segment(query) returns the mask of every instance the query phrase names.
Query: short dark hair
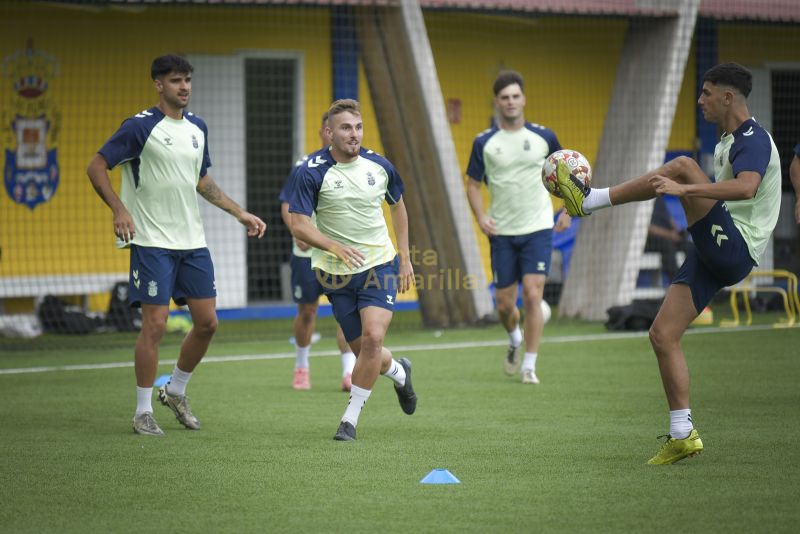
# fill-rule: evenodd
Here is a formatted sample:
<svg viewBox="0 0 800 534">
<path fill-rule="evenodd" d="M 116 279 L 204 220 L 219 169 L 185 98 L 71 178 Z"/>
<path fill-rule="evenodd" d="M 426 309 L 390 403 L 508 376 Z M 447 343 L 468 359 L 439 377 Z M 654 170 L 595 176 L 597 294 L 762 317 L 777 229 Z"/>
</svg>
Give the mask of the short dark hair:
<svg viewBox="0 0 800 534">
<path fill-rule="evenodd" d="M 734 62 L 729 62 L 716 65 L 707 71 L 704 75 L 703 82 L 709 82 L 715 85 L 724 85 L 733 88 L 742 94 L 745 98 L 748 97 L 752 89 L 752 73 L 746 68 Z"/>
<path fill-rule="evenodd" d="M 329 118 L 329 112 L 327 111 L 325 112 L 324 112 L 322 116 L 321 125 L 324 126 L 328 120 Z"/>
<path fill-rule="evenodd" d="M 151 66 L 151 76 L 153 80 L 169 74 L 173 72 L 181 74 L 193 73 L 193 66 L 184 57 L 173 54 L 167 54 L 154 59 Z"/>
<path fill-rule="evenodd" d="M 524 81 L 522 76 L 517 71 L 507 70 L 499 73 L 496 78 L 493 85 L 493 91 L 495 96 L 506 87 L 513 84 L 517 83 L 524 94 Z"/>
</svg>

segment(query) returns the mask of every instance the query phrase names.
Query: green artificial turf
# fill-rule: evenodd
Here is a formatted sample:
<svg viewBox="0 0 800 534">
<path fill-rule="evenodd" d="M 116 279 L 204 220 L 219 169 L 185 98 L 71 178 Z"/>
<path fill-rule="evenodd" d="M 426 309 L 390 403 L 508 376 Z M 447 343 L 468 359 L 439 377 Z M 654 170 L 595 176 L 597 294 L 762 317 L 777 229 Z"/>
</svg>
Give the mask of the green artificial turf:
<svg viewBox="0 0 800 534">
<path fill-rule="evenodd" d="M 791 532 L 800 520 L 798 443 L 800 436 L 800 329 L 694 330 L 683 342 L 692 375 L 692 414 L 707 449 L 701 456 L 670 466 L 644 465 L 660 446 L 655 437 L 668 431 L 668 411 L 647 335 L 611 336 L 597 323 L 555 321 L 547 326 L 537 369 L 542 385 L 525 386 L 502 372 L 505 336 L 499 327 L 437 331 L 407 327 L 391 331 L 386 345 L 412 360 L 419 405 L 411 417 L 402 414 L 389 380 L 380 378 L 360 418 L 356 443 L 341 443 L 331 440 L 348 399 L 339 389 L 340 367 L 338 356 L 311 356 L 312 391 L 291 390 L 292 358 L 227 361 L 226 355 L 292 354 L 283 330 L 264 337 L 234 335 L 237 328 L 251 333 L 255 324 L 223 324 L 206 362 L 199 367 L 187 390 L 203 428 L 199 431 L 184 430 L 166 408 L 154 404 L 155 415 L 167 435 L 163 439 L 133 435 L 130 423 L 136 401 L 132 367 L 0 374 L 0 532 L 110 532 L 152 530 L 167 532 L 577 532 L 659 532 L 676 528 L 702 532 Z M 93 349 L 83 346 L 2 351 L 0 369 L 130 361 L 130 350 L 115 342 Z M 446 468 L 462 481 L 457 485 L 423 485 L 419 481 L 434 468 Z M 163 360 L 176 358 L 178 339 L 162 349 Z M 313 351 L 333 352 L 334 344 L 328 335 Z"/>
</svg>

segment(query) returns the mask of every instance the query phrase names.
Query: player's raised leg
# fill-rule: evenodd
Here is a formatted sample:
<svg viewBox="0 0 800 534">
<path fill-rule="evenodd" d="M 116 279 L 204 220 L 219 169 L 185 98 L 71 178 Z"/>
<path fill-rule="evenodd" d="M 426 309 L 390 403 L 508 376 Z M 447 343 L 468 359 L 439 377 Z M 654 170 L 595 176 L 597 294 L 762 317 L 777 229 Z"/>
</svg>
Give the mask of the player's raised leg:
<svg viewBox="0 0 800 534">
<path fill-rule="evenodd" d="M 568 192 L 564 197 L 566 207 L 571 216 L 586 216 L 599 209 L 632 202 L 650 200 L 658 195 L 673 192 L 665 185 L 665 181 L 670 181 L 680 185 L 699 184 L 710 184 L 710 179 L 694 160 L 685 156 L 680 156 L 645 174 L 609 188 L 589 188 L 569 174 L 569 170 L 563 162 L 559 163 L 557 172 L 559 185 L 562 191 Z M 680 196 L 680 200 L 686 213 L 687 221 L 690 226 L 708 213 L 717 201 L 708 198 Z"/>
</svg>

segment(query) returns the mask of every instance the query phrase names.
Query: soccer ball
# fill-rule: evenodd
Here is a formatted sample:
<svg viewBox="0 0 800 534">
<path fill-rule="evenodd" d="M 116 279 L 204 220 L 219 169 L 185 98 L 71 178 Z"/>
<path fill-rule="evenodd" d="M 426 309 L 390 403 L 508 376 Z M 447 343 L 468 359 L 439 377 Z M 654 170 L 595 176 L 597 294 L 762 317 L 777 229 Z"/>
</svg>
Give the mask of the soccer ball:
<svg viewBox="0 0 800 534">
<path fill-rule="evenodd" d="M 544 321 L 542 322 L 546 323 L 549 321 L 552 315 L 552 311 L 550 305 L 543 298 L 541 301 L 541 308 Z"/>
<path fill-rule="evenodd" d="M 558 183 L 556 170 L 559 161 L 565 162 L 571 174 L 581 181 L 584 185 L 589 186 L 591 182 L 591 175 L 592 171 L 587 159 L 582 154 L 577 151 L 568 149 L 563 149 L 550 154 L 545 161 L 542 170 L 542 180 L 545 187 L 549 193 L 557 197 L 562 198 Z"/>
</svg>

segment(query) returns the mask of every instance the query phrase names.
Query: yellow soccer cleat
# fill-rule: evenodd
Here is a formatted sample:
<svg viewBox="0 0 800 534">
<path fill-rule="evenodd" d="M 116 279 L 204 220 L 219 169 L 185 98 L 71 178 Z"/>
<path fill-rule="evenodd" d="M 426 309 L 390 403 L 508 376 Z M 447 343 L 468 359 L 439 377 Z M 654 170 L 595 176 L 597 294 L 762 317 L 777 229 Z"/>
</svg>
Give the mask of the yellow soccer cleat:
<svg viewBox="0 0 800 534">
<path fill-rule="evenodd" d="M 696 429 L 693 429 L 688 437 L 681 439 L 672 438 L 668 435 L 662 436 L 667 438 L 656 455 L 647 462 L 647 464 L 654 465 L 663 465 L 672 464 L 685 458 L 694 456 L 700 454 L 703 450 L 703 444 Z"/>
<path fill-rule="evenodd" d="M 581 217 L 591 215 L 583 210 L 583 201 L 591 189 L 572 175 L 567 165 L 564 161 L 558 161 L 556 171 L 559 191 L 564 202 L 565 208 L 569 215 L 575 217 Z"/>
</svg>

